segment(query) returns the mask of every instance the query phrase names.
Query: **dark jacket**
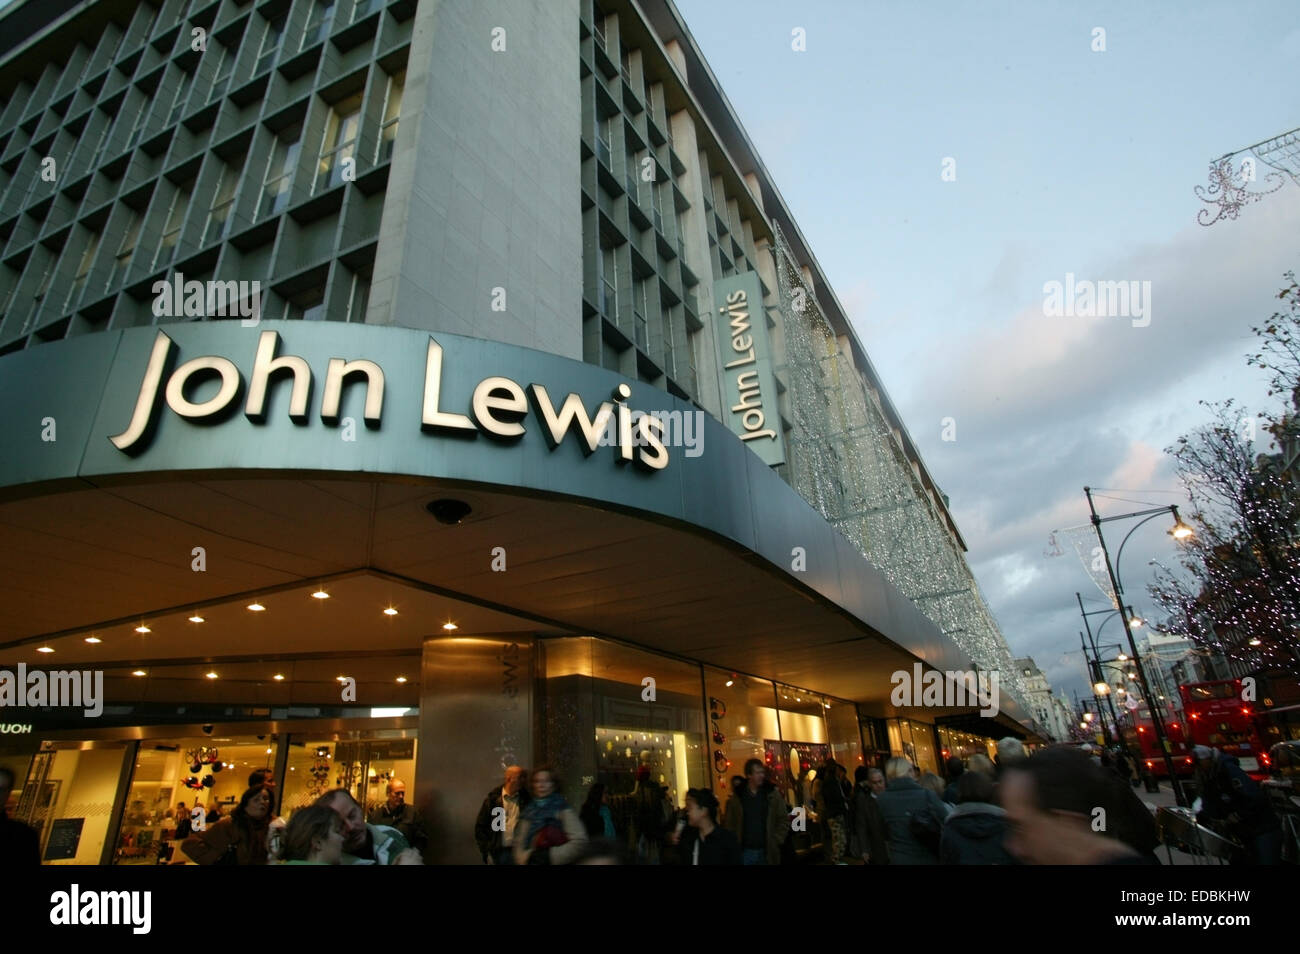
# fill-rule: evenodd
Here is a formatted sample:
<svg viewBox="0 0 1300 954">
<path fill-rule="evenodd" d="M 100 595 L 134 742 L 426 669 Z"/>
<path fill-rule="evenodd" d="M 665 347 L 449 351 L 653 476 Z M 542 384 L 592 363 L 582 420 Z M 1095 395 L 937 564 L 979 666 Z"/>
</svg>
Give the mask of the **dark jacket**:
<svg viewBox="0 0 1300 954">
<path fill-rule="evenodd" d="M 1200 777 L 1203 784 L 1202 809 L 1197 821 L 1208 820 L 1218 822 L 1240 838 L 1249 838 L 1269 832 L 1278 827 L 1278 822 L 1269 803 L 1266 792 L 1240 768 L 1238 761 L 1231 756 L 1221 755 L 1209 773 Z"/>
<path fill-rule="evenodd" d="M 785 803 L 775 787 L 766 787 L 760 791 L 766 801 L 767 809 L 765 846 L 767 865 L 777 865 L 781 863 L 782 846 L 789 834 L 789 814 Z M 738 841 L 743 847 L 744 826 L 743 799 L 747 790 L 743 786 L 740 793 L 733 795 L 728 801 L 725 809 L 723 825 L 734 834 Z"/>
<path fill-rule="evenodd" d="M 932 865 L 938 863 L 938 859 L 911 831 L 911 818 L 927 809 L 942 823 L 948 813 L 948 808 L 939 797 L 910 778 L 897 778 L 888 780 L 885 792 L 877 796 L 877 803 L 884 819 L 891 865 Z"/>
<path fill-rule="evenodd" d="M 851 790 L 846 793 L 845 788 L 841 783 L 836 772 L 834 763 L 827 762 L 823 767 L 821 774 L 822 786 L 821 785 L 822 804 L 817 807 L 824 818 L 836 818 L 845 816 L 848 812 L 848 799 L 851 795 Z"/>
<path fill-rule="evenodd" d="M 740 842 L 735 834 L 721 825 L 716 825 L 707 839 L 701 839 L 698 829 L 689 826 L 683 833 L 679 844 L 678 853 L 681 863 L 687 865 L 693 865 L 695 845 L 699 843 L 699 865 L 742 865 L 743 857 Z"/>
<path fill-rule="evenodd" d="M 403 804 L 398 812 L 394 813 L 389 810 L 386 801 L 371 812 L 367 819 L 368 824 L 392 827 L 402 833 L 409 844 L 423 853 L 426 849 L 428 839 L 423 820 L 413 805 Z"/>
<path fill-rule="evenodd" d="M 883 865 L 889 864 L 889 856 L 884 818 L 867 782 L 856 785 L 851 801 L 852 827 L 850 854 L 858 858 L 868 855 L 868 864 Z"/>
<path fill-rule="evenodd" d="M 943 800 L 947 803 L 955 806 L 958 802 L 958 784 L 960 775 L 946 786 L 944 791 Z"/>
<path fill-rule="evenodd" d="M 480 854 L 485 860 L 502 850 L 511 846 L 503 844 L 503 832 L 494 830 L 493 825 L 493 809 L 504 808 L 502 797 L 502 786 L 497 786 L 488 793 L 481 807 L 476 820 L 474 835 Z M 522 786 L 519 795 L 519 806 L 520 816 L 531 800 L 530 794 Z"/>
<path fill-rule="evenodd" d="M 237 826 L 232 817 L 226 816 L 202 831 L 193 833 L 183 841 L 181 846 L 184 853 L 199 865 L 229 864 L 244 865 L 263 865 L 268 863 L 267 837 L 270 823 L 255 824 L 246 829 Z"/>
<path fill-rule="evenodd" d="M 1018 863 L 1003 847 L 1006 830 L 1006 819 L 1004 810 L 998 806 L 982 802 L 966 802 L 956 806 L 944 824 L 941 840 L 940 859 L 943 864 L 968 865 L 1012 865 Z"/>
<path fill-rule="evenodd" d="M 31 827 L 12 819 L 0 807 L 0 865 L 7 869 L 15 867 L 40 866 L 39 836 Z"/>
</svg>

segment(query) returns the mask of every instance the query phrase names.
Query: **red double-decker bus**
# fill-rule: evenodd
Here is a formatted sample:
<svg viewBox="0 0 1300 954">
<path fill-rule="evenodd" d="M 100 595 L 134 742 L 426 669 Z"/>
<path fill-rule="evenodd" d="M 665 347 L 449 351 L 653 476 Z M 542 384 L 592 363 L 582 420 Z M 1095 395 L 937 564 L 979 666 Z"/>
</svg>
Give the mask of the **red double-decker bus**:
<svg viewBox="0 0 1300 954">
<path fill-rule="evenodd" d="M 1149 708 L 1144 704 L 1136 710 L 1127 712 L 1121 716 L 1123 738 L 1130 753 L 1139 753 L 1146 772 L 1157 778 L 1168 778 L 1169 771 L 1159 744 Z M 1164 728 L 1169 747 L 1170 758 L 1179 777 L 1189 777 L 1194 774 L 1195 766 L 1190 744 L 1187 740 L 1182 720 L 1167 714 L 1164 719 Z"/>
<path fill-rule="evenodd" d="M 1237 759 L 1243 771 L 1256 777 L 1265 777 L 1268 773 L 1267 749 L 1257 723 L 1258 714 L 1251 702 L 1244 700 L 1241 679 L 1232 679 L 1180 685 L 1179 689 L 1192 745 L 1202 745 L 1215 748 Z"/>
</svg>

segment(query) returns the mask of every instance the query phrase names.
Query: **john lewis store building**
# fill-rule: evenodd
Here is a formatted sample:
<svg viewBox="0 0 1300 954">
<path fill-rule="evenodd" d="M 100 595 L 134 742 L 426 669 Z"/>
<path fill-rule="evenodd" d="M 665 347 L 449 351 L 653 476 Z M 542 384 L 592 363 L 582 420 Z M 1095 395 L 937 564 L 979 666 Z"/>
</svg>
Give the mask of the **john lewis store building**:
<svg viewBox="0 0 1300 954">
<path fill-rule="evenodd" d="M 0 561 L 0 665 L 104 672 L 104 709 L 12 707 L 0 759 L 19 773 L 12 813 L 41 827 L 46 863 L 154 863 L 165 859 L 175 803 L 230 804 L 255 766 L 276 771 L 283 815 L 335 784 L 377 803 L 389 778 L 401 778 L 430 823 L 429 861 L 475 861 L 472 818 L 505 764 L 556 763 L 576 800 L 593 780 L 623 795 L 643 764 L 681 800 L 688 786 L 725 787 L 747 757 L 764 758 L 793 806 L 807 800 L 811 769 L 828 753 L 851 767 L 898 752 L 933 767 L 950 741 L 1035 733 L 1004 673 L 999 716 L 983 720 L 975 706 L 892 707 L 891 672 L 999 667 L 1000 634 L 973 643 L 947 603 L 906 589 L 966 572 L 956 527 L 792 221 L 671 4 L 481 3 L 332 3 L 17 3 L 0 21 L 19 40 L 0 64 L 0 238 L 0 401 Z M 847 518 L 848 460 L 894 462 L 874 485 L 911 488 L 919 530 L 891 535 Z M 173 306 L 190 282 L 259 282 L 260 320 L 221 319 L 203 283 L 198 316 Z M 70 156 L 61 178 L 32 185 L 25 171 L 56 144 Z M 939 540 L 928 564 L 878 548 Z M 192 27 L 204 27 L 226 52 L 185 53 Z M 637 146 L 656 158 L 654 182 L 617 175 L 637 164 Z M 848 407 L 881 427 L 831 429 Z M 581 76 L 554 68 L 556 50 L 569 50 Z M 807 417 L 810 380 L 826 421 Z M 332 174 L 342 158 L 355 160 L 356 179 Z M 496 25 L 510 37 L 504 52 L 489 43 Z M 795 283 L 814 307 L 792 305 Z"/>
</svg>

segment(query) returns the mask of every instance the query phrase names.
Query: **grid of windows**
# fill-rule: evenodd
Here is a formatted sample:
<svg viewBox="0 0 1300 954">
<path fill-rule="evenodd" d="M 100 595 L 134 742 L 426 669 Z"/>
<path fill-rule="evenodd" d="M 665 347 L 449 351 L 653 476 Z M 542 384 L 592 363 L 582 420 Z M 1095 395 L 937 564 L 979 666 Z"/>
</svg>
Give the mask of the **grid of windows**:
<svg viewBox="0 0 1300 954">
<path fill-rule="evenodd" d="M 0 115 L 0 353 L 72 335 L 153 323 L 151 284 L 178 271 L 196 278 L 259 280 L 264 288 L 263 314 L 309 320 L 364 321 L 387 177 L 396 144 L 416 2 L 412 0 L 295 0 L 252 4 L 244 0 L 141 0 L 135 5 L 88 4 L 60 40 L 79 35 L 71 50 L 6 64 L 5 94 Z M 352 72 L 348 99 L 334 93 L 340 52 L 365 68 Z M 324 237 L 342 245 L 325 268 L 305 250 L 320 248 Z M 295 211 L 316 193 L 335 190 L 340 200 Z M 40 175 L 46 155 L 60 156 L 57 177 Z M 194 28 L 203 28 L 206 45 L 194 46 Z"/>
</svg>

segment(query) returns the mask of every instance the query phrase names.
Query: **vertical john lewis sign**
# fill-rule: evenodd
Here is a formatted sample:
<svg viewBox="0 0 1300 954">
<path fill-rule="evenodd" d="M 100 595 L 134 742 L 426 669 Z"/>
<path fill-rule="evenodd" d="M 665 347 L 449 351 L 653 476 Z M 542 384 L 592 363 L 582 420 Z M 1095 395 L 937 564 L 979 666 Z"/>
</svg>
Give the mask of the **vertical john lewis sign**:
<svg viewBox="0 0 1300 954">
<path fill-rule="evenodd" d="M 760 282 L 757 273 L 747 272 L 716 281 L 714 285 L 714 316 L 719 367 L 723 383 L 723 418 L 731 430 L 750 446 L 769 467 L 785 463 L 775 378 L 772 371 L 770 342 Z"/>
</svg>

